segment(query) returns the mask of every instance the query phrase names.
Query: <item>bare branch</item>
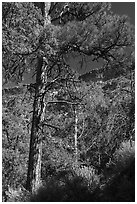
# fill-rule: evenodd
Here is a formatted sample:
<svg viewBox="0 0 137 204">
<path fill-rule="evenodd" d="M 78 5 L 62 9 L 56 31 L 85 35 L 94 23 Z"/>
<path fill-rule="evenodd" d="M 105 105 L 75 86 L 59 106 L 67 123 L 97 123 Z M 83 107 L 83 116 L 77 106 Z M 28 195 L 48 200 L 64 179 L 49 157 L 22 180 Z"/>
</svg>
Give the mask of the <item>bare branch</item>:
<svg viewBox="0 0 137 204">
<path fill-rule="evenodd" d="M 83 128 L 81 133 L 79 137 L 77 138 L 80 139 L 82 137 L 85 129 L 85 125 L 84 120 L 83 118 Z"/>
<path fill-rule="evenodd" d="M 61 128 L 57 126 L 51 125 L 53 124 L 44 123 L 41 125 L 46 126 L 53 128 L 57 130 L 61 130 Z"/>
<path fill-rule="evenodd" d="M 79 105 L 81 103 L 77 102 L 75 103 L 70 101 L 64 100 L 60 100 L 58 101 L 49 101 L 46 103 L 64 103 L 72 105 Z"/>
</svg>

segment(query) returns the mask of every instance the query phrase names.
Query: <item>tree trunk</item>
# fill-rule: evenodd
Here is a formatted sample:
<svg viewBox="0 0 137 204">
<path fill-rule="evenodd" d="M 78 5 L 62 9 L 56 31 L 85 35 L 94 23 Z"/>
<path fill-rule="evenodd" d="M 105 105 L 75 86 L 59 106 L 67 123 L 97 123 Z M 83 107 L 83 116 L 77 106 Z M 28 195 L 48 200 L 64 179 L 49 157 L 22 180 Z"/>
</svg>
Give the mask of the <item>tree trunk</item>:
<svg viewBox="0 0 137 204">
<path fill-rule="evenodd" d="M 78 149 L 77 144 L 78 140 L 77 142 L 78 138 L 78 119 L 76 107 L 74 107 L 74 111 L 75 123 L 75 131 L 74 135 L 75 145 L 75 161 L 77 165 L 78 159 Z"/>
<path fill-rule="evenodd" d="M 45 96 L 44 98 L 45 89 L 47 82 L 47 72 L 48 64 L 46 58 L 41 56 L 38 56 L 37 65 L 36 86 L 35 90 L 35 94 L 33 108 L 33 114 L 31 131 L 30 142 L 29 158 L 28 165 L 27 180 L 26 187 L 30 192 L 34 193 L 41 185 L 41 172 L 42 152 L 42 138 L 41 125 L 44 119 L 45 113 Z M 48 16 L 48 12 L 50 8 L 50 2 L 40 2 L 39 5 L 45 20 L 44 21 L 43 27 L 45 27 L 50 23 L 50 19 Z"/>
<path fill-rule="evenodd" d="M 37 73 L 36 80 L 36 85 L 34 102 L 33 107 L 33 115 L 31 131 L 30 142 L 29 160 L 28 164 L 27 183 L 27 189 L 32 192 L 34 192 L 38 189 L 41 184 L 41 168 L 42 148 L 42 135 L 41 131 L 40 126 L 44 119 L 45 108 L 44 99 L 44 94 L 47 79 L 46 78 L 46 74 L 45 72 L 46 68 L 43 62 L 43 57 L 38 57 Z"/>
</svg>

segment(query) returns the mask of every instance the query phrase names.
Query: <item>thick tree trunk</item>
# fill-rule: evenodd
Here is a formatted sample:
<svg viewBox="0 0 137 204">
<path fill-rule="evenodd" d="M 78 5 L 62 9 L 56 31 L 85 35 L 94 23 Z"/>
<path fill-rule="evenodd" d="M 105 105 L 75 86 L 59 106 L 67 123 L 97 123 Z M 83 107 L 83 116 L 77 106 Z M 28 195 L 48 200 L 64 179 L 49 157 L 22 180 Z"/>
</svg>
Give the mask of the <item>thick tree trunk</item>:
<svg viewBox="0 0 137 204">
<path fill-rule="evenodd" d="M 40 126 L 44 119 L 45 108 L 44 101 L 43 92 L 44 94 L 47 79 L 46 78 L 46 68 L 43 62 L 43 57 L 38 57 L 37 73 L 36 80 L 36 85 L 34 102 L 33 107 L 33 115 L 31 132 L 30 141 L 29 161 L 28 164 L 27 183 L 27 189 L 32 192 L 34 192 L 38 189 L 41 184 L 41 168 L 42 148 L 42 135 L 41 131 Z"/>
<path fill-rule="evenodd" d="M 45 57 L 39 56 L 38 57 L 37 66 L 36 85 L 34 101 L 33 108 L 33 115 L 31 131 L 30 142 L 29 160 L 28 163 L 27 181 L 26 185 L 27 189 L 31 192 L 36 192 L 36 190 L 40 187 L 41 183 L 41 172 L 42 152 L 42 140 L 41 125 L 44 119 L 45 111 L 45 99 L 44 95 L 45 89 L 47 82 L 47 70 L 48 64 Z M 50 2 L 38 2 L 40 3 L 36 4 L 41 9 L 43 17 L 44 17 L 44 22 L 43 27 L 45 27 L 50 23 L 50 19 L 48 15 L 48 12 L 50 8 Z"/>
</svg>

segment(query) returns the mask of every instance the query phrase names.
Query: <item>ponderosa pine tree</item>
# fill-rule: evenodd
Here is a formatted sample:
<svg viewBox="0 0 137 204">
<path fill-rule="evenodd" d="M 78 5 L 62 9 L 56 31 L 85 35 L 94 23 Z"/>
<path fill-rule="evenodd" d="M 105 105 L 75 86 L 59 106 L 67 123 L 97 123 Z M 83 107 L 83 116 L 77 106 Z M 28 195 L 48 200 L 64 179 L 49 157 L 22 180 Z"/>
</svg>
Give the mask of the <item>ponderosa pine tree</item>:
<svg viewBox="0 0 137 204">
<path fill-rule="evenodd" d="M 41 127 L 40 127 L 44 120 L 46 103 L 45 102 L 45 98 L 44 94 L 46 89 L 47 82 L 48 63 L 48 58 L 46 58 L 42 55 L 39 55 L 38 58 L 37 62 L 36 81 L 35 94 L 33 108 L 33 115 L 31 132 L 30 141 L 29 161 L 28 165 L 27 182 L 26 186 L 29 191 L 34 192 L 40 187 L 41 183 L 41 173 L 42 153 L 42 137 Z M 48 24 L 50 23 L 47 14 L 50 7 L 50 3 L 46 5 L 46 2 L 43 6 L 44 12 L 43 11 L 44 19 L 44 23 L 43 28 L 45 29 Z"/>
<path fill-rule="evenodd" d="M 81 68 L 85 67 L 84 61 L 87 62 L 89 61 L 94 62 L 100 60 L 104 63 L 98 68 L 104 73 L 104 70 L 110 70 L 117 73 L 119 75 L 125 75 L 131 70 L 131 64 L 127 63 L 134 50 L 134 27 L 129 22 L 127 17 L 115 15 L 111 12 L 111 3 L 94 3 L 90 2 L 86 3 L 57 2 L 46 5 L 47 4 L 39 4 L 42 9 L 44 5 L 48 11 L 42 12 L 45 16 L 43 17 L 39 9 L 36 8 L 33 3 L 5 3 L 3 5 L 3 66 L 5 79 L 21 80 L 25 71 L 34 67 L 36 72 L 36 84 L 31 134 L 30 141 L 30 149 L 28 169 L 27 189 L 33 192 L 40 186 L 41 170 L 42 141 L 41 132 L 41 125 L 43 121 L 45 105 L 44 103 L 46 90 L 47 90 L 47 75 L 52 69 L 57 67 L 59 71 L 58 72 L 60 75 L 60 66 L 66 68 L 66 66 L 70 66 L 71 57 L 76 53 L 78 57 L 77 66 L 80 61 L 79 59 L 84 59 L 81 64 Z M 65 61 L 68 55 L 70 56 L 70 60 Z M 50 17 L 47 23 L 48 14 Z M 56 82 L 56 76 L 53 81 Z"/>
<path fill-rule="evenodd" d="M 42 137 L 41 132 L 40 125 L 43 121 L 44 117 L 44 96 L 43 94 L 45 91 L 47 83 L 47 75 L 48 57 L 44 59 L 44 56 L 42 52 L 43 50 L 39 48 L 45 36 L 39 36 L 42 30 L 44 30 L 49 23 L 49 19 L 46 15 L 48 11 L 50 4 L 44 4 L 44 14 L 43 18 L 34 7 L 34 5 L 30 3 L 7 3 L 3 5 L 3 65 L 5 73 L 5 78 L 9 78 L 9 74 L 12 74 L 15 79 L 16 73 L 17 70 L 17 77 L 23 78 L 22 77 L 26 67 L 25 64 L 26 60 L 32 55 L 32 59 L 36 61 L 36 79 L 35 94 L 33 108 L 32 128 L 31 129 L 30 143 L 29 160 L 28 164 L 27 185 L 27 189 L 33 192 L 40 186 L 41 176 L 41 167 L 42 145 Z M 10 61 L 10 62 L 5 61 L 8 56 Z M 52 51 L 47 50 L 49 56 Z M 8 33 L 10 30 L 12 34 L 8 35 Z M 10 68 L 10 64 L 11 62 L 11 71 Z M 42 45 L 45 49 L 47 48 Z M 50 48 L 50 44 L 49 46 L 48 50 Z M 23 61 L 23 64 L 20 63 Z M 35 15 L 39 15 L 38 17 Z M 30 25 L 27 24 L 30 23 Z M 29 26 L 32 25 L 32 27 Z"/>
</svg>

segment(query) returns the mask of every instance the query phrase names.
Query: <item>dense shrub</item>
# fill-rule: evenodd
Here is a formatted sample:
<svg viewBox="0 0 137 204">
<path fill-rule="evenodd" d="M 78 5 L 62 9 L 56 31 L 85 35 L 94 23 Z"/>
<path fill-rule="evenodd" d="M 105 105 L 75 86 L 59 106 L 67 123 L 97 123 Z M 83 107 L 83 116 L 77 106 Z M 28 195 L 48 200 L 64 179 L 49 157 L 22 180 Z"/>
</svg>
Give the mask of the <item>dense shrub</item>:
<svg viewBox="0 0 137 204">
<path fill-rule="evenodd" d="M 52 176 L 52 177 L 45 181 L 45 185 L 38 190 L 36 194 L 32 195 L 31 200 L 33 202 L 77 202 L 92 201 L 91 193 L 88 188 L 88 184 L 86 180 L 85 179 L 81 177 L 76 175 L 73 171 L 62 171 L 55 177 L 56 176 Z"/>
<path fill-rule="evenodd" d="M 124 141 L 126 142 L 121 143 L 120 147 L 116 150 L 114 155 L 113 160 L 109 167 L 105 169 L 104 173 L 107 177 L 105 178 L 103 191 L 102 189 L 98 190 L 94 192 L 95 198 L 96 196 L 95 201 L 110 202 L 134 202 L 135 200 L 135 146 L 134 142 L 128 141 Z"/>
<path fill-rule="evenodd" d="M 128 141 L 130 140 L 126 141 L 125 141 L 121 143 L 120 148 L 116 150 L 113 158 L 113 163 L 115 163 L 115 172 L 117 172 L 117 173 L 122 171 L 124 169 L 128 167 L 133 161 L 135 157 L 135 142 L 133 141 Z"/>
<path fill-rule="evenodd" d="M 24 187 L 20 185 L 21 186 L 19 186 L 16 188 L 15 188 L 8 186 L 7 191 L 6 189 L 3 193 L 3 202 L 26 202 L 30 200 L 30 195 L 31 195 Z"/>
<path fill-rule="evenodd" d="M 118 174 L 115 175 L 107 184 L 103 191 L 98 191 L 94 194 L 96 195 L 95 201 L 110 202 L 134 202 L 135 200 L 135 162 L 133 159 L 132 162 Z"/>
<path fill-rule="evenodd" d="M 100 182 L 100 177 L 97 173 L 95 168 L 89 166 L 85 166 L 79 167 L 80 166 L 76 166 L 73 168 L 77 176 L 83 178 L 86 182 L 90 191 L 92 191 L 97 187 Z"/>
</svg>

